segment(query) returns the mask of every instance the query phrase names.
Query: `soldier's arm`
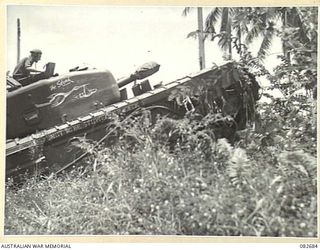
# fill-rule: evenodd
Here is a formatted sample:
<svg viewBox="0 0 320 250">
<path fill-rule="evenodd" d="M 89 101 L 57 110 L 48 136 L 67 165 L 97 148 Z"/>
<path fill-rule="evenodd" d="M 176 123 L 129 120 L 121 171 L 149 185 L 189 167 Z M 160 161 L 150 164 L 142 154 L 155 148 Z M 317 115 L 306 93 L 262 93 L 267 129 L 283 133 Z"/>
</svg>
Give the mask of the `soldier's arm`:
<svg viewBox="0 0 320 250">
<path fill-rule="evenodd" d="M 29 59 L 25 61 L 25 68 L 28 72 L 33 73 L 38 73 L 43 72 L 32 68 L 32 64 Z"/>
<path fill-rule="evenodd" d="M 31 73 L 38 73 L 43 72 L 38 70 L 37 70 L 30 67 L 26 67 L 26 70 L 30 72 Z"/>
</svg>

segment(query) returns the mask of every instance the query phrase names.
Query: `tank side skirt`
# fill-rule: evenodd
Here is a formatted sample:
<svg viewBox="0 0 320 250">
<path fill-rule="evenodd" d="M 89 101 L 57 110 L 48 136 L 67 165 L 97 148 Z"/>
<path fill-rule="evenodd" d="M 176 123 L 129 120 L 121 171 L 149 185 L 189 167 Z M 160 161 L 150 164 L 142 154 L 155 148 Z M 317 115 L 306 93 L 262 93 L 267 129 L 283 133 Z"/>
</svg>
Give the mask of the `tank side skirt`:
<svg viewBox="0 0 320 250">
<path fill-rule="evenodd" d="M 37 146 L 37 145 L 47 143 L 69 134 L 85 129 L 99 123 L 102 123 L 108 120 L 113 113 L 117 114 L 130 112 L 142 106 L 146 106 L 161 100 L 166 97 L 168 93 L 177 86 L 189 82 L 191 78 L 188 76 L 179 80 L 168 84 L 161 87 L 145 93 L 137 97 L 132 98 L 115 104 L 109 105 L 108 107 L 100 109 L 87 115 L 54 127 L 47 130 L 41 131 L 35 134 L 21 139 L 9 140 L 6 145 L 6 156 L 9 156 L 21 151 Z"/>
</svg>

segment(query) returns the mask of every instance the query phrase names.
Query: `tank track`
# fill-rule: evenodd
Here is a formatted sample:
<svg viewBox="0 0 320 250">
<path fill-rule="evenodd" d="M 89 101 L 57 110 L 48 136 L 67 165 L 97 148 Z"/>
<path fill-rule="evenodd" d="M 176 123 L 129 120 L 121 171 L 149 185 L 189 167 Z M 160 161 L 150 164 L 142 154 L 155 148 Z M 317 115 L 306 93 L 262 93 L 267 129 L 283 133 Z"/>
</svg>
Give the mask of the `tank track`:
<svg viewBox="0 0 320 250">
<path fill-rule="evenodd" d="M 54 127 L 49 129 L 44 130 L 21 139 L 17 138 L 13 140 L 8 140 L 6 143 L 6 156 L 9 156 L 18 152 L 22 150 L 25 150 L 38 144 L 38 142 L 43 143 L 49 142 L 56 139 L 77 131 L 82 130 L 95 124 L 107 121 L 111 114 L 119 114 L 123 112 L 127 113 L 134 110 L 139 107 L 142 107 L 148 105 L 157 101 L 154 97 L 159 95 L 159 100 L 163 99 L 162 96 L 167 96 L 166 94 L 177 86 L 183 84 L 189 80 L 190 80 L 190 77 L 185 77 L 180 80 L 170 83 L 166 85 L 145 93 L 139 96 L 114 104 L 110 105 L 95 112 L 92 112 L 87 115 L 80 117 L 76 119 Z M 153 97 L 152 100 L 148 101 L 148 97 Z"/>
<path fill-rule="evenodd" d="M 53 142 L 65 138 L 71 137 L 75 134 L 81 132 L 85 133 L 86 129 L 89 129 L 98 124 L 107 124 L 113 114 L 119 114 L 123 113 L 127 114 L 135 110 L 140 107 L 148 107 L 160 102 L 168 97 L 171 91 L 178 86 L 189 83 L 192 79 L 212 70 L 204 70 L 196 74 L 187 76 L 164 85 L 142 94 L 120 102 L 112 104 L 71 121 L 66 122 L 51 128 L 43 130 L 23 138 L 10 139 L 6 141 L 6 158 L 8 162 L 8 158 L 13 158 L 20 153 L 23 152 L 35 150 L 43 145 L 49 145 Z M 6 177 L 14 176 L 17 169 L 26 169 L 30 168 L 30 165 L 38 163 L 46 157 L 41 156 L 35 159 L 26 166 L 12 166 L 8 167 L 8 163 L 6 165 Z"/>
<path fill-rule="evenodd" d="M 226 90 L 219 90 L 213 95 L 225 97 L 218 91 L 228 91 L 228 88 L 232 87 L 234 92 L 239 90 L 239 96 L 243 98 L 240 88 L 244 82 L 238 76 L 233 76 L 235 68 L 232 61 L 219 67 L 215 67 L 211 69 L 205 69 L 197 73 L 191 74 L 146 92 L 142 94 L 93 111 L 85 115 L 58 125 L 38 132 L 22 138 L 10 139 L 6 141 L 6 179 L 10 178 L 14 178 L 22 172 L 28 172 L 33 175 L 43 171 L 50 174 L 60 172 L 74 162 L 74 159 L 79 159 L 79 152 L 72 151 L 69 155 L 68 149 L 71 139 L 85 136 L 85 138 L 92 140 L 98 141 L 111 131 L 106 131 L 106 125 L 112 121 L 114 114 L 122 114 L 126 116 L 140 108 L 162 108 L 161 115 L 165 108 L 165 113 L 175 113 L 182 117 L 188 111 L 194 108 L 192 101 L 187 96 L 184 105 L 173 100 L 171 102 L 168 98 L 173 91 L 181 86 L 193 86 L 210 84 L 215 87 L 219 78 L 218 89 L 224 88 Z M 227 78 L 220 78 L 225 69 L 231 69 L 230 74 L 224 76 Z M 245 124 L 249 117 L 241 117 L 240 123 Z M 242 104 L 236 102 L 236 110 L 243 109 Z M 252 105 L 255 105 L 256 98 L 252 98 Z M 253 79 L 246 78 L 245 81 L 253 82 Z M 152 110 L 154 115 L 160 110 Z"/>
</svg>

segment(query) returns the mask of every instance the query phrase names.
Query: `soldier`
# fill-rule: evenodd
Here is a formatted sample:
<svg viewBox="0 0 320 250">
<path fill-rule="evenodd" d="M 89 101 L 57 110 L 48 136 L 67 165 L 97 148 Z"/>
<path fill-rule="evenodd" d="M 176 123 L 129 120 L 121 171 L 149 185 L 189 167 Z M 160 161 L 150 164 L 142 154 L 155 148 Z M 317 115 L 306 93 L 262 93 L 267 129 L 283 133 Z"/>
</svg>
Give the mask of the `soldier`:
<svg viewBox="0 0 320 250">
<path fill-rule="evenodd" d="M 33 64 L 38 62 L 41 59 L 42 51 L 38 49 L 30 50 L 30 54 L 31 53 L 29 57 L 26 57 L 21 60 L 20 61 L 15 68 L 13 74 L 13 78 L 23 85 L 24 86 L 32 83 L 45 78 L 43 72 L 35 69 L 31 68 Z"/>
</svg>

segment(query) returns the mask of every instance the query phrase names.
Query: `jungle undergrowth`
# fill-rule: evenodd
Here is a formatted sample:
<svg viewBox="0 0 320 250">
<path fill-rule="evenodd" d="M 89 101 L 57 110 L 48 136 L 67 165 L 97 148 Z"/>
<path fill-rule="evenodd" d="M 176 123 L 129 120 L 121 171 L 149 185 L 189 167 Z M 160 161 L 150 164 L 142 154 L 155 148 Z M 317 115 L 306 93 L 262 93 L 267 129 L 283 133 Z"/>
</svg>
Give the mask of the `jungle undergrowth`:
<svg viewBox="0 0 320 250">
<path fill-rule="evenodd" d="M 282 105 L 281 100 L 274 99 L 268 104 L 260 104 L 257 110 L 260 118 L 255 126 L 238 132 L 238 139 L 231 144 L 226 138 L 219 138 L 208 121 L 218 118 L 211 113 L 204 119 L 195 119 L 190 115 L 181 120 L 162 118 L 152 127 L 148 121 L 148 112 L 128 121 L 120 127 L 119 139 L 112 147 L 101 147 L 91 152 L 90 156 L 81 162 L 82 167 L 66 173 L 61 177 L 47 178 L 43 180 L 31 179 L 17 190 L 8 182 L 6 188 L 5 219 L 5 234 L 12 235 L 60 234 L 67 235 L 83 234 L 106 235 L 184 235 L 317 237 L 316 130 L 312 120 L 308 118 L 308 111 L 303 111 L 295 106 Z M 90 142 L 81 146 L 90 148 Z"/>
</svg>

